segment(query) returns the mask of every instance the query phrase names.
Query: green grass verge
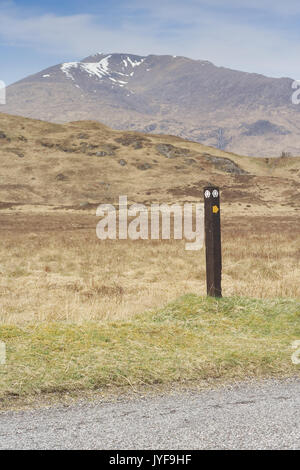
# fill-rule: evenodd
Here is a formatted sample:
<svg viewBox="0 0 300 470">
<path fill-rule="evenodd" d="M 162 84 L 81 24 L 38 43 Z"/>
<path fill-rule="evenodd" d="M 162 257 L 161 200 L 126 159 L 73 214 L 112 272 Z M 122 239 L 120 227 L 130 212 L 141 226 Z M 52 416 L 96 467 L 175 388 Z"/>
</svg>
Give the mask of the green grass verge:
<svg viewBox="0 0 300 470">
<path fill-rule="evenodd" d="M 11 396 L 26 396 L 49 392 L 61 392 L 79 390 L 91 390 L 111 385 L 115 386 L 179 382 L 204 379 L 242 379 L 255 376 L 293 375 L 300 372 L 300 367 L 291 362 L 291 342 L 300 338 L 300 303 L 296 300 L 261 300 L 242 298 L 226 298 L 217 300 L 188 295 L 156 312 L 147 312 L 128 321 L 74 324 L 58 323 L 29 325 L 24 327 L 0 326 L 0 339 L 7 344 L 7 363 L 0 366 L 0 397 L 2 401 Z"/>
</svg>

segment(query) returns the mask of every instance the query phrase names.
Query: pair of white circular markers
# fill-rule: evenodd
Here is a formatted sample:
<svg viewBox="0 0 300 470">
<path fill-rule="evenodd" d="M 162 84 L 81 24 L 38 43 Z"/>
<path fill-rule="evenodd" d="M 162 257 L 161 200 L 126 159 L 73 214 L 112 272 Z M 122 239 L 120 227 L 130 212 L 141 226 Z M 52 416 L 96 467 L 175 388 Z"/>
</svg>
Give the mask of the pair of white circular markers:
<svg viewBox="0 0 300 470">
<path fill-rule="evenodd" d="M 212 192 L 212 196 L 215 198 L 217 198 L 219 194 L 218 191 L 219 190 L 214 189 Z M 206 190 L 204 194 L 206 198 L 209 198 L 211 196 L 211 192 L 208 190 Z"/>
</svg>

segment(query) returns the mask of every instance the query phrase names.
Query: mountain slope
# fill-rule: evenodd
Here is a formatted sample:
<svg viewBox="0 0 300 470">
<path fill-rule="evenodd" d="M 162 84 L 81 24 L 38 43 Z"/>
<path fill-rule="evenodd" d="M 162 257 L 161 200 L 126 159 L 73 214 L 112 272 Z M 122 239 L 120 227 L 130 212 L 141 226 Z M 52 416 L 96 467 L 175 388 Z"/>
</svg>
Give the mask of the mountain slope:
<svg viewBox="0 0 300 470">
<path fill-rule="evenodd" d="M 292 80 L 287 78 L 275 79 L 256 74 L 245 73 L 216 66 L 207 61 L 193 60 L 183 57 L 149 55 L 145 57 L 127 54 L 96 54 L 80 61 L 56 65 L 24 79 L 7 88 L 7 105 L 2 107 L 0 111 L 61 123 L 70 121 L 91 119 L 100 121 L 116 129 L 127 129 L 148 132 L 173 134 L 219 148 L 248 155 L 269 156 L 279 156 L 282 150 L 296 155 L 300 155 L 300 107 L 292 104 Z"/>
<path fill-rule="evenodd" d="M 153 202 L 170 202 L 203 201 L 203 186 L 216 183 L 222 190 L 222 201 L 230 212 L 236 215 L 246 210 L 256 215 L 266 210 L 273 214 L 296 214 L 299 209 L 299 193 L 300 181 L 299 158 L 287 158 L 268 159 L 243 157 L 172 136 L 162 135 L 148 135 L 135 132 L 112 130 L 97 122 L 74 122 L 62 125 L 33 120 L 15 116 L 0 114 L 0 159 L 1 163 L 0 186 L 0 209 L 9 210 L 23 206 L 32 207 L 36 206 L 67 209 L 92 209 L 100 203 L 118 203 L 119 195 L 127 195 L 129 201 L 149 204 Z"/>
</svg>

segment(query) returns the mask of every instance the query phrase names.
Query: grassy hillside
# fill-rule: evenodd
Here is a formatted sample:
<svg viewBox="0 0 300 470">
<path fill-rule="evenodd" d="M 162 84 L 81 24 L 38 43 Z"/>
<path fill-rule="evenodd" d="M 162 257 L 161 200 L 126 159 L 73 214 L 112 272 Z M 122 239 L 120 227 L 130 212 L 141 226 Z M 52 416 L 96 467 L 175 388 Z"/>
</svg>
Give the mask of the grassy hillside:
<svg viewBox="0 0 300 470">
<path fill-rule="evenodd" d="M 116 202 L 120 194 L 127 194 L 130 201 L 147 203 L 158 201 L 170 202 L 177 201 L 181 202 L 202 199 L 202 187 L 209 183 L 219 184 L 222 189 L 222 200 L 236 211 L 240 211 L 240 206 L 248 204 L 257 206 L 258 210 L 271 207 L 272 211 L 292 212 L 299 208 L 300 158 L 289 158 L 267 159 L 244 157 L 223 152 L 216 149 L 171 136 L 142 134 L 131 132 L 114 131 L 101 124 L 93 122 L 80 122 L 63 125 L 50 124 L 40 121 L 0 114 L 0 157 L 1 161 L 0 202 L 2 208 L 18 205 L 70 208 L 78 208 L 102 202 Z M 248 213 L 253 211 L 248 207 Z"/>
</svg>

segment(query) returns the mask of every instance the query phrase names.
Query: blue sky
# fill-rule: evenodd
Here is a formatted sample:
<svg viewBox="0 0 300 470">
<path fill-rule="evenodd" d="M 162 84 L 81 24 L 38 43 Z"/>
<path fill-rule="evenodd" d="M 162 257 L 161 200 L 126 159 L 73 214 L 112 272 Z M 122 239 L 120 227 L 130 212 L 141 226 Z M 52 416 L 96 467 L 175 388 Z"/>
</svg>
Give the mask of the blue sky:
<svg viewBox="0 0 300 470">
<path fill-rule="evenodd" d="M 125 52 L 143 55 L 154 54 L 182 55 L 196 59 L 210 60 L 217 65 L 252 72 L 256 72 L 276 77 L 287 76 L 295 79 L 300 78 L 300 0 L 273 1 L 269 0 L 153 0 L 114 0 L 70 1 L 0 0 L 0 79 L 8 84 L 60 62 L 77 60 L 97 52 Z"/>
</svg>

